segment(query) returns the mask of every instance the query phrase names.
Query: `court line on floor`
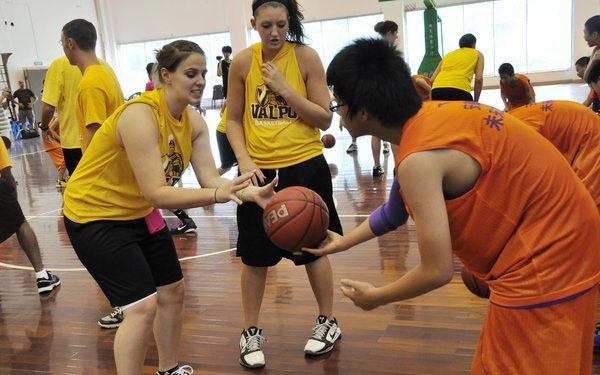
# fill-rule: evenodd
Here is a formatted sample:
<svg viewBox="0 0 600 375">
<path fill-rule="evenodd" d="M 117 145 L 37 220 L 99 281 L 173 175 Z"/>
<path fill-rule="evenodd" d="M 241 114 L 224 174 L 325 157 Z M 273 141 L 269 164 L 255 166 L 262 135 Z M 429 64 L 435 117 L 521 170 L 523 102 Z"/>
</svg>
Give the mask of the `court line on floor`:
<svg viewBox="0 0 600 375">
<path fill-rule="evenodd" d="M 193 219 L 212 218 L 236 218 L 236 215 L 215 215 L 211 216 L 205 215 L 200 216 L 188 216 Z M 338 215 L 338 217 L 343 218 L 362 218 L 362 217 L 366 218 L 370 216 L 366 214 L 358 214 L 356 215 Z M 62 218 L 62 215 L 41 216 L 45 214 L 34 216 L 26 216 L 27 219 L 30 220 L 30 218 Z M 171 215 L 164 215 L 165 218 L 174 218 L 177 216 Z"/>
<path fill-rule="evenodd" d="M 202 258 L 218 255 L 231 252 L 236 250 L 236 248 L 228 249 L 216 252 L 206 254 L 202 254 L 193 256 L 185 257 L 179 259 L 180 262 Z M 75 272 L 88 271 L 84 268 L 48 268 L 49 271 L 60 272 Z M 11 269 L 22 270 L 33 271 L 32 267 L 14 265 L 0 262 L 0 267 L 3 267 Z"/>
</svg>

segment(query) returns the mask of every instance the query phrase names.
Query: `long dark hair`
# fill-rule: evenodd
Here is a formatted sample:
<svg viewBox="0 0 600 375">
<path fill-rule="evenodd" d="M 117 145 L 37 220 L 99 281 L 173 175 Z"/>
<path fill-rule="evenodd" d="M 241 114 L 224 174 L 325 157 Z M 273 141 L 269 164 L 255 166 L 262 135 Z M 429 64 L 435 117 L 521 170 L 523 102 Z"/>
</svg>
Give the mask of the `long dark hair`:
<svg viewBox="0 0 600 375">
<path fill-rule="evenodd" d="M 257 11 L 264 6 L 279 7 L 283 7 L 287 9 L 289 20 L 289 28 L 286 40 L 292 43 L 303 45 L 306 43 L 304 42 L 305 36 L 304 29 L 302 23 L 304 17 L 302 13 L 299 9 L 299 3 L 295 0 L 254 0 L 252 6 L 253 15 L 256 19 Z"/>
</svg>

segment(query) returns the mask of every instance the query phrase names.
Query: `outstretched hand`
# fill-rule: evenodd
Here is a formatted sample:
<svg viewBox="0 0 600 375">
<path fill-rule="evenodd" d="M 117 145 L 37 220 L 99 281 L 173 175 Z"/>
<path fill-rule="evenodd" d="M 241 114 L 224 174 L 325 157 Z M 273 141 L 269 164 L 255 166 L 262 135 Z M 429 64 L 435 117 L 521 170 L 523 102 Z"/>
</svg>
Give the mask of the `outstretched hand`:
<svg viewBox="0 0 600 375">
<path fill-rule="evenodd" d="M 254 171 L 245 173 L 238 177 L 232 180 L 230 184 L 223 185 L 218 187 L 215 193 L 216 203 L 225 203 L 231 200 L 235 202 L 239 205 L 243 203 L 236 193 L 240 190 L 244 189 L 250 185 L 251 179 L 254 175 Z"/>
<path fill-rule="evenodd" d="M 378 301 L 378 297 L 376 293 L 377 288 L 368 283 L 346 279 L 341 279 L 341 290 L 344 295 L 353 301 L 356 306 L 366 311 L 373 310 L 383 304 Z"/>
</svg>

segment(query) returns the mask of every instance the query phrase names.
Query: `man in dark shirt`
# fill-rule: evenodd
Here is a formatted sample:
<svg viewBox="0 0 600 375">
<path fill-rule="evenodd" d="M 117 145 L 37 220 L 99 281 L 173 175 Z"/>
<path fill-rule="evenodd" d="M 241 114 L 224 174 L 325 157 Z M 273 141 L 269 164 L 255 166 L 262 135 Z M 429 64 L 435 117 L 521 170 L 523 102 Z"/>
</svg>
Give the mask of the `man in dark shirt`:
<svg viewBox="0 0 600 375">
<path fill-rule="evenodd" d="M 219 61 L 218 68 L 218 76 L 222 76 L 223 82 L 223 92 L 225 99 L 227 96 L 227 88 L 228 76 L 231 63 L 230 57 L 232 53 L 232 48 L 229 46 L 225 46 L 221 49 L 224 57 Z"/>
<path fill-rule="evenodd" d="M 19 110 L 18 115 L 18 119 L 23 125 L 28 121 L 31 125 L 35 127 L 35 121 L 33 111 L 33 105 L 37 99 L 36 95 L 30 90 L 26 88 L 24 81 L 19 81 L 19 89 L 14 92 L 13 96 L 17 101 L 18 106 Z"/>
</svg>

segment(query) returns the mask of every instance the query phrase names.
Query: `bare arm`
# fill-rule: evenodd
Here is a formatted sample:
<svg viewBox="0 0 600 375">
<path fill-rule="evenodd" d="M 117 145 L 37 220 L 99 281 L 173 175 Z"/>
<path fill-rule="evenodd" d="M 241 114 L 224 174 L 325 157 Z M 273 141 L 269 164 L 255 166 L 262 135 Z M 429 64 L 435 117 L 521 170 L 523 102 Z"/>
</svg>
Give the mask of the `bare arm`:
<svg viewBox="0 0 600 375">
<path fill-rule="evenodd" d="M 588 97 L 582 104 L 586 107 L 590 107 L 592 105 L 593 101 L 591 97 Z"/>
<path fill-rule="evenodd" d="M 442 185 L 445 173 L 443 155 L 436 155 L 436 151 L 425 151 L 410 155 L 401 162 L 398 171 L 398 178 L 405 197 L 412 210 L 417 230 L 417 236 L 421 261 L 419 265 L 394 282 L 379 288 L 375 288 L 369 284 L 348 280 L 342 280 L 342 291 L 360 307 L 369 310 L 381 305 L 418 296 L 445 285 L 452 279 L 453 273 L 451 240 L 448 220 Z"/>
<path fill-rule="evenodd" d="M 102 124 L 97 123 L 93 123 L 86 126 L 87 135 L 86 144 L 86 149 L 90 144 L 96 132 L 100 129 L 101 125 Z"/>
<path fill-rule="evenodd" d="M 322 130 L 326 130 L 330 127 L 333 115 L 329 108 L 330 98 L 330 94 L 326 84 L 325 73 L 319 57 L 313 49 L 309 47 L 299 47 L 296 50 L 300 66 L 306 76 L 306 80 L 307 98 L 305 98 L 293 88 L 285 79 L 274 63 L 270 62 L 264 63 L 262 69 L 263 79 L 269 87 L 283 97 L 291 108 L 308 124 Z"/>
<path fill-rule="evenodd" d="M 222 70 L 222 64 L 223 60 L 220 60 L 218 63 L 217 72 L 217 74 L 220 78 L 223 75 Z"/>
<path fill-rule="evenodd" d="M 247 185 L 243 181 L 248 180 L 249 176 L 239 177 L 233 186 L 225 188 L 221 191 L 208 188 L 194 189 L 169 187 L 165 178 L 158 141 L 159 137 L 158 126 L 152 110 L 149 106 L 142 104 L 134 104 L 127 108 L 120 117 L 117 124 L 117 140 L 124 147 L 141 192 L 153 207 L 169 209 L 179 209 L 205 206 L 217 203 L 223 203 L 232 199 L 239 201 L 233 194 Z"/>
<path fill-rule="evenodd" d="M 253 184 L 258 186 L 258 181 L 264 182 L 265 177 L 253 161 L 249 155 L 246 147 L 244 130 L 243 125 L 243 119 L 245 107 L 245 78 L 249 71 L 252 57 L 252 50 L 246 49 L 237 55 L 232 62 L 229 74 L 228 83 L 227 114 L 226 126 L 228 139 L 231 145 L 239 165 L 240 172 L 244 173 L 252 171 L 256 171 L 256 176 L 253 180 Z"/>
<path fill-rule="evenodd" d="M 500 95 L 501 93 L 501 98 L 505 108 L 504 108 L 506 112 L 508 109 L 508 101 L 506 96 L 502 90 L 501 88 Z"/>
<path fill-rule="evenodd" d="M 480 97 L 483 85 L 484 62 L 484 55 L 478 51 L 479 58 L 478 59 L 475 71 L 475 75 L 474 96 L 474 102 L 478 102 Z"/>
<path fill-rule="evenodd" d="M 444 60 L 440 61 L 436 69 L 431 77 L 431 80 L 432 86 L 441 69 L 441 66 L 443 61 Z"/>
<path fill-rule="evenodd" d="M 417 78 L 415 82 L 421 88 L 425 90 L 431 95 L 432 88 L 431 87 L 423 78 Z"/>
</svg>

